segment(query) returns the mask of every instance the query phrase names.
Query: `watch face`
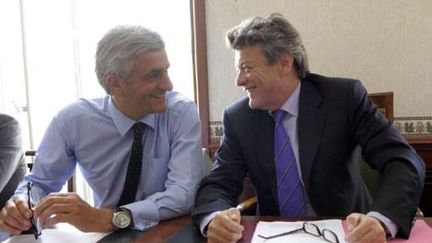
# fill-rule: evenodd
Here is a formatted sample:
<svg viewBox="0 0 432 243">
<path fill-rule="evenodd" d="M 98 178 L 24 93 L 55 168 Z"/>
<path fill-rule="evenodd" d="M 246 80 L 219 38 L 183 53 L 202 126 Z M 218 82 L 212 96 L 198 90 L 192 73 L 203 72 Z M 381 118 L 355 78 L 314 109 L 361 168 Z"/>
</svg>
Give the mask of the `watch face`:
<svg viewBox="0 0 432 243">
<path fill-rule="evenodd" d="M 131 222 L 131 218 L 129 216 L 126 212 L 116 212 L 115 214 L 114 212 L 113 224 L 118 228 L 125 228 L 129 226 Z"/>
</svg>

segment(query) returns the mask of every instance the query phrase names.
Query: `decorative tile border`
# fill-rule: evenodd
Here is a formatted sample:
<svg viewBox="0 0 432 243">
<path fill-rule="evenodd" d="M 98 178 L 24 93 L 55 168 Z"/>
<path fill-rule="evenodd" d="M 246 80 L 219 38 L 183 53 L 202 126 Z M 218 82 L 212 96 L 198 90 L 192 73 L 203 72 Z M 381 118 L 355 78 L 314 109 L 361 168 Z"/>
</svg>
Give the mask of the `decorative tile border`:
<svg viewBox="0 0 432 243">
<path fill-rule="evenodd" d="M 394 127 L 404 136 L 432 136 L 432 116 L 419 116 L 417 117 L 395 117 L 393 123 Z M 223 134 L 223 127 L 221 121 L 209 121 L 210 133 L 210 138 L 211 142 L 215 141 L 219 141 Z"/>
<path fill-rule="evenodd" d="M 417 117 L 395 117 L 393 123 L 394 126 L 402 135 L 407 136 L 432 136 L 432 117 L 430 116 L 419 117 L 421 116 Z"/>
<path fill-rule="evenodd" d="M 220 121 L 211 121 L 209 122 L 210 136 L 210 142 L 218 142 L 221 138 L 223 134 L 223 129 L 222 122 Z"/>
</svg>

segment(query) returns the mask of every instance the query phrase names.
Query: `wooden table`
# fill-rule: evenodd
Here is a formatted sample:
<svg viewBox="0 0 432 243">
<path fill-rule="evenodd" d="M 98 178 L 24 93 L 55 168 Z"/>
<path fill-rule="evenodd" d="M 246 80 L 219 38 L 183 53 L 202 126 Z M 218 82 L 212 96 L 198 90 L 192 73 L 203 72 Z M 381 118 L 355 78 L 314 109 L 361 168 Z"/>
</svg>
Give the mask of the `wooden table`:
<svg viewBox="0 0 432 243">
<path fill-rule="evenodd" d="M 100 241 L 100 243 L 122 242 L 126 243 L 127 242 L 149 242 L 156 243 L 158 242 L 181 243 L 185 242 L 190 243 L 199 243 L 206 242 L 206 240 L 192 225 L 190 217 L 183 217 L 165 221 L 153 228 L 147 231 L 141 232 L 142 231 L 130 230 L 116 232 L 107 236 Z M 279 217 L 273 216 L 242 216 L 242 223 L 245 227 L 243 234 L 243 238 L 238 242 L 243 243 L 250 242 L 252 238 L 256 225 L 260 221 L 273 221 L 278 220 L 280 221 L 317 220 L 317 218 L 308 217 L 302 218 Z"/>
<path fill-rule="evenodd" d="M 106 243 L 137 242 L 152 242 L 150 243 L 167 242 L 172 237 L 180 230 L 188 225 L 192 226 L 191 220 L 189 216 L 182 217 L 160 222 L 158 225 L 144 232 L 135 230 L 129 230 L 119 231 L 111 234 L 105 237 L 98 242 L 102 243 Z"/>
<path fill-rule="evenodd" d="M 116 232 L 107 236 L 100 241 L 102 243 L 109 243 L 113 242 L 120 243 L 126 243 L 133 242 L 142 243 L 147 242 L 156 243 L 160 242 L 177 243 L 199 243 L 206 242 L 206 240 L 192 225 L 190 217 L 183 217 L 165 221 L 153 228 L 147 231 L 141 232 L 142 231 L 129 230 Z M 256 225 L 260 221 L 304 221 L 325 219 L 327 218 L 313 218 L 309 217 L 303 218 L 277 217 L 273 216 L 242 216 L 242 223 L 245 227 L 243 234 L 243 238 L 237 242 L 242 243 L 248 243 L 251 241 Z M 410 240 L 406 241 L 399 239 L 393 242 L 418 242 L 412 239 L 416 237 L 410 237 Z M 428 229 L 428 234 L 432 235 L 432 228 L 430 228 L 430 232 Z M 425 226 L 424 222 L 420 222 Z"/>
</svg>

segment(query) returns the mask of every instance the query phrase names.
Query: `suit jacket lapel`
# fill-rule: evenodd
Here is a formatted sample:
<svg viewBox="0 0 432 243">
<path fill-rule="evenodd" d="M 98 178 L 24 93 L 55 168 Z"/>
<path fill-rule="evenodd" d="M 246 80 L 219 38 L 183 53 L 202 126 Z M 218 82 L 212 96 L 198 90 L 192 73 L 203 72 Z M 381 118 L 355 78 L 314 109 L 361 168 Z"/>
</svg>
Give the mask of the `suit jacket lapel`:
<svg viewBox="0 0 432 243">
<path fill-rule="evenodd" d="M 308 192 L 310 173 L 321 139 L 325 126 L 326 118 L 327 114 L 320 106 L 323 100 L 323 98 L 314 85 L 303 79 L 300 94 L 299 107 L 298 128 L 299 156 L 300 163 L 303 181 Z"/>
</svg>

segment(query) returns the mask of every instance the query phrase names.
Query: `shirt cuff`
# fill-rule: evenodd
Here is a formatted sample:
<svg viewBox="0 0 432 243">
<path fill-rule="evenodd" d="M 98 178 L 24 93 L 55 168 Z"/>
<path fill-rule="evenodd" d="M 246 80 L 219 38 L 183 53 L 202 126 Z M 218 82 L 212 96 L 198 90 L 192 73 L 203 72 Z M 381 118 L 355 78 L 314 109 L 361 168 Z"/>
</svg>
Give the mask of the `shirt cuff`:
<svg viewBox="0 0 432 243">
<path fill-rule="evenodd" d="M 160 219 L 159 214 L 159 209 L 157 205 L 150 200 L 142 200 L 144 201 L 139 201 L 129 204 L 120 207 L 126 208 L 131 211 L 133 219 L 134 224 L 134 228 L 142 231 L 151 228 L 155 226 L 159 223 Z"/>
<path fill-rule="evenodd" d="M 391 236 L 391 239 L 394 239 L 399 228 L 394 222 L 387 217 L 378 212 L 374 211 L 372 211 L 366 214 L 369 216 L 373 217 L 377 219 L 382 223 L 383 223 L 389 232 Z"/>
<path fill-rule="evenodd" d="M 206 230 L 208 225 L 213 218 L 214 218 L 216 214 L 220 212 L 221 211 L 217 211 L 210 214 L 209 214 L 202 219 L 200 223 L 200 231 L 202 235 L 202 236 L 207 237 L 207 230 Z"/>
</svg>

